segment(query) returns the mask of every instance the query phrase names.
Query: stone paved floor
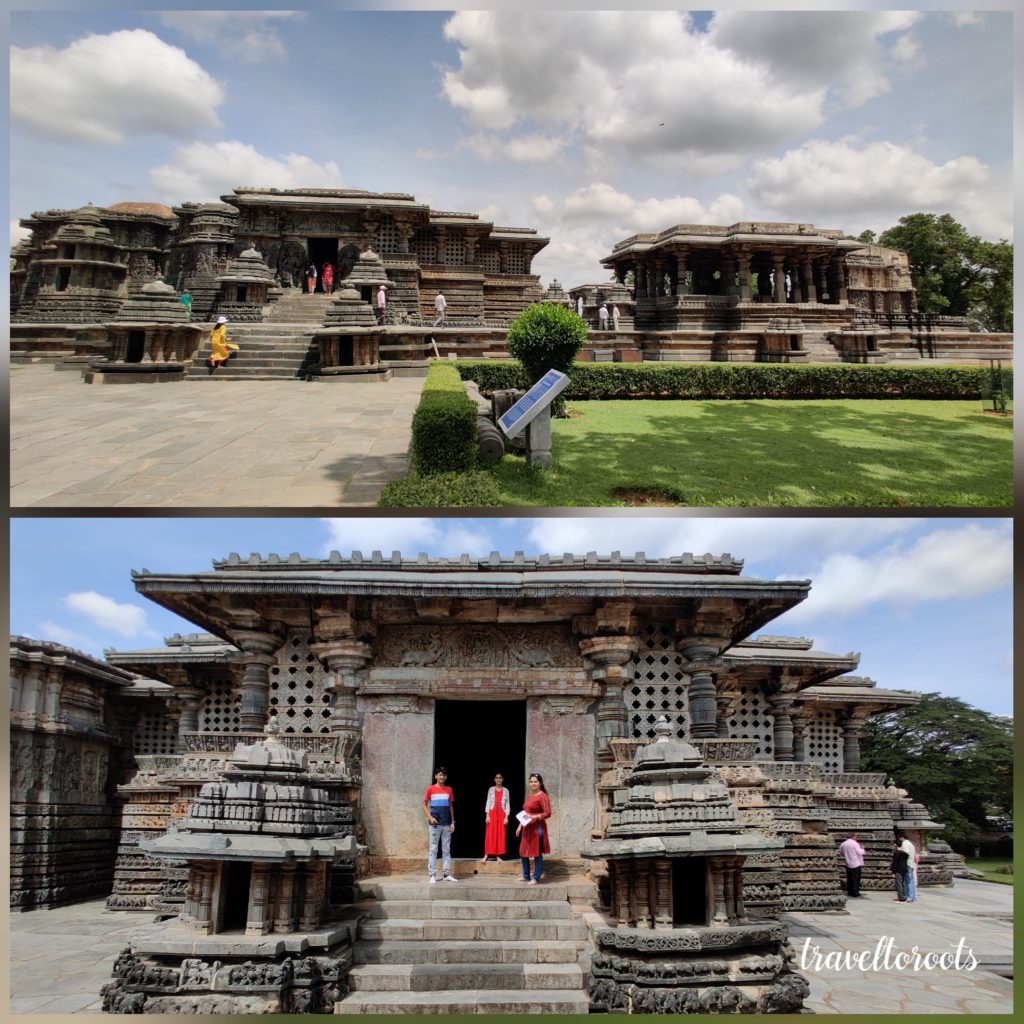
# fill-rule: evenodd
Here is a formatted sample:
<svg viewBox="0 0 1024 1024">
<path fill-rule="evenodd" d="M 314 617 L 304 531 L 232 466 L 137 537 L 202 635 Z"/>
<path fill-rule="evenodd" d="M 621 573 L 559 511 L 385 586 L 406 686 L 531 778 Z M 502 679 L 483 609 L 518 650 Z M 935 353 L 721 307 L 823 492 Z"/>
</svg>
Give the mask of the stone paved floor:
<svg viewBox="0 0 1024 1024">
<path fill-rule="evenodd" d="M 952 890 L 925 890 L 916 904 L 898 907 L 887 893 L 872 893 L 860 901 L 852 901 L 849 915 L 787 914 L 798 959 L 806 936 L 823 951 L 874 949 L 880 937 L 893 936 L 896 950 L 918 945 L 923 953 L 952 950 L 962 936 L 983 963 L 1012 958 L 1012 887 L 960 880 Z M 133 932 L 155 928 L 148 915 L 104 910 L 102 900 L 75 906 L 10 915 L 11 1013 L 52 1013 L 99 1012 L 98 992 L 108 979 L 112 963 Z M 873 974 L 856 971 L 802 971 L 812 984 L 808 1008 L 819 1013 L 1012 1013 L 1012 982 L 987 971 Z"/>
<path fill-rule="evenodd" d="M 406 473 L 411 420 L 424 379 L 400 377 L 385 383 L 344 384 L 289 381 L 219 382 L 122 385 L 85 385 L 77 373 L 56 371 L 46 364 L 27 364 L 11 368 L 11 507 L 325 507 L 375 504 L 383 484 Z"/>
<path fill-rule="evenodd" d="M 1012 963 L 1013 937 L 1013 887 L 959 879 L 952 889 L 924 889 L 914 904 L 896 905 L 890 892 L 869 892 L 861 899 L 848 901 L 849 914 L 833 915 L 794 913 L 785 915 L 797 955 L 797 969 L 806 938 L 823 952 L 874 950 L 882 937 L 894 938 L 894 951 L 910 951 L 915 944 L 921 952 L 953 952 L 962 937 L 982 964 Z M 964 1013 L 1011 1014 L 1013 982 L 988 971 L 899 971 L 879 972 L 816 970 L 801 969 L 812 985 L 807 1007 L 818 1013 Z"/>
</svg>

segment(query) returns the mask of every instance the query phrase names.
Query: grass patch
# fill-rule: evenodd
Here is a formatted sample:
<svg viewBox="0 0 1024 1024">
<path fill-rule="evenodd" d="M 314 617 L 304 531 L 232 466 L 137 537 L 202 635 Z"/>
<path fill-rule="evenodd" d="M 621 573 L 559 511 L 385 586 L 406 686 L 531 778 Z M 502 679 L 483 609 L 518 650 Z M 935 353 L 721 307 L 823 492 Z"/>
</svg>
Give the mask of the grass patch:
<svg viewBox="0 0 1024 1024">
<path fill-rule="evenodd" d="M 1012 418 L 983 414 L 980 401 L 872 400 L 824 400 L 671 401 L 634 400 L 569 403 L 570 418 L 553 421 L 554 465 L 549 471 L 531 469 L 521 457 L 507 456 L 494 468 L 503 505 L 520 507 L 625 505 L 617 493 L 653 492 L 675 496 L 677 505 L 765 507 L 1009 507 L 1012 503 Z"/>
<path fill-rule="evenodd" d="M 429 475 L 422 475 L 412 472 L 406 477 L 386 484 L 378 501 L 379 507 L 494 507 L 502 504 L 497 482 L 491 473 L 479 469 L 461 473 L 448 473 Z"/>
<path fill-rule="evenodd" d="M 967 867 L 972 870 L 982 872 L 986 881 L 1013 886 L 1013 867 L 1012 860 L 1005 858 L 965 858 Z"/>
</svg>

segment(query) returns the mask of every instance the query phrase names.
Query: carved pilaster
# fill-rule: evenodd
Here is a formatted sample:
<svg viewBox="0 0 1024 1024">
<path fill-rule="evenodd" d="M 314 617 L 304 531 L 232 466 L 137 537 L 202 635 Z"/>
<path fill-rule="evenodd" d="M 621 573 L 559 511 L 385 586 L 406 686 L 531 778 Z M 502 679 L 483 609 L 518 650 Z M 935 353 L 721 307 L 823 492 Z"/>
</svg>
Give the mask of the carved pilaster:
<svg viewBox="0 0 1024 1024">
<path fill-rule="evenodd" d="M 860 762 L 860 739 L 867 714 L 857 709 L 853 709 L 843 725 L 843 770 L 847 772 L 859 771 Z"/>
<path fill-rule="evenodd" d="M 772 710 L 774 722 L 773 730 L 774 756 L 775 761 L 794 761 L 794 732 L 792 720 L 789 712 L 794 700 L 792 694 L 778 694 L 767 698 Z"/>
<path fill-rule="evenodd" d="M 690 739 L 715 738 L 718 734 L 717 717 L 718 709 L 715 673 L 724 667 L 717 655 L 728 641 L 722 637 L 704 637 L 697 639 L 687 639 L 676 645 L 684 659 L 681 667 L 690 678 L 688 697 L 690 713 Z"/>
</svg>

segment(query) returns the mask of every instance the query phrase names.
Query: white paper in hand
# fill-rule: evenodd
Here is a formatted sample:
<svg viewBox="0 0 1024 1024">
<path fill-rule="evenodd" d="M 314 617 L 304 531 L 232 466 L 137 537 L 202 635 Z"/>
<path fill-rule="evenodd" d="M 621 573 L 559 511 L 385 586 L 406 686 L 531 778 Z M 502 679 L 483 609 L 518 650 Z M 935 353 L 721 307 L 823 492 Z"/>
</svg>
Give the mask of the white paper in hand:
<svg viewBox="0 0 1024 1024">
<path fill-rule="evenodd" d="M 521 825 L 526 826 L 530 824 L 533 818 L 525 811 L 520 811 L 517 815 L 517 820 Z"/>
</svg>

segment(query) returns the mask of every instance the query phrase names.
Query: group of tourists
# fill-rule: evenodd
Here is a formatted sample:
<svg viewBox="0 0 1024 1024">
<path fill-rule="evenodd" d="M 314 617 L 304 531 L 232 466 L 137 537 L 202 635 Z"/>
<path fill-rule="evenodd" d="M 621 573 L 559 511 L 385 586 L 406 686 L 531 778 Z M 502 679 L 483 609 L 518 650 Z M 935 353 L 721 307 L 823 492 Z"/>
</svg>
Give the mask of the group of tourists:
<svg viewBox="0 0 1024 1024">
<path fill-rule="evenodd" d="M 895 902 L 900 903 L 916 902 L 918 858 L 916 848 L 905 832 L 899 831 L 894 834 L 890 871 L 893 876 L 896 894 Z M 862 870 L 865 860 L 865 849 L 857 838 L 856 833 L 850 833 L 848 837 L 838 848 L 838 854 L 843 859 L 846 869 L 846 883 L 847 893 L 850 898 L 861 898 L 860 886 Z"/>
<path fill-rule="evenodd" d="M 550 801 L 541 774 L 531 773 L 528 782 L 528 789 L 521 812 L 516 815 L 523 882 L 533 886 L 539 884 L 543 869 L 543 855 L 551 852 L 546 822 L 552 814 Z M 423 805 L 429 832 L 428 873 L 430 884 L 436 883 L 437 848 L 440 840 L 442 856 L 443 882 L 457 882 L 452 872 L 451 837 L 455 829 L 453 789 L 447 785 L 447 773 L 445 767 L 436 767 L 433 782 L 425 791 Z M 510 818 L 510 798 L 501 773 L 494 776 L 494 785 L 489 788 L 484 808 L 485 826 L 483 864 L 492 856 L 500 863 L 506 851 L 507 828 Z"/>
<path fill-rule="evenodd" d="M 325 261 L 319 275 L 323 294 L 334 294 L 335 265 L 329 261 Z M 307 293 L 312 294 L 316 291 L 318 276 L 318 271 L 315 263 L 311 261 L 306 270 Z"/>
</svg>

